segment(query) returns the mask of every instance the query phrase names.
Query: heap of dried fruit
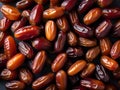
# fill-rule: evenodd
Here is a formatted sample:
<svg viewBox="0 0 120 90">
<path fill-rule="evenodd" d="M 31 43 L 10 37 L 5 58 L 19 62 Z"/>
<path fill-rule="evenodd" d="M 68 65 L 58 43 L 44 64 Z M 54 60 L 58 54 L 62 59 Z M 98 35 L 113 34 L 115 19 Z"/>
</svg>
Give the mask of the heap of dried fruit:
<svg viewBox="0 0 120 90">
<path fill-rule="evenodd" d="M 6 81 L 5 86 L 7 90 L 119 90 L 120 86 L 120 33 L 120 4 L 116 6 L 114 3 L 120 3 L 120 1 L 114 0 L 0 0 L 3 3 L 0 10 L 4 17 L 0 21 L 0 80 Z"/>
</svg>

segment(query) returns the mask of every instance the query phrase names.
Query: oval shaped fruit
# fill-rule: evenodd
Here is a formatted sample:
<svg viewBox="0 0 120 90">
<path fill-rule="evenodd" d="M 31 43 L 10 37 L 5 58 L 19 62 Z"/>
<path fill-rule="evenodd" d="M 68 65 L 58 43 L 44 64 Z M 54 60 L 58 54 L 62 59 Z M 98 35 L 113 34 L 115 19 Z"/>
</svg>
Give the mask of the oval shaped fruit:
<svg viewBox="0 0 120 90">
<path fill-rule="evenodd" d="M 39 35 L 40 31 L 39 27 L 38 26 L 34 26 L 30 25 L 32 26 L 26 26 L 19 29 L 14 32 L 14 37 L 20 40 L 29 40 Z"/>
<path fill-rule="evenodd" d="M 106 68 L 112 71 L 116 70 L 119 66 L 119 65 L 116 61 L 111 58 L 107 56 L 102 56 L 100 60 L 100 63 Z"/>
<path fill-rule="evenodd" d="M 55 39 L 57 32 L 57 28 L 55 22 L 52 20 L 50 20 L 46 22 L 45 29 L 45 34 L 46 38 L 50 41 L 53 41 Z"/>
<path fill-rule="evenodd" d="M 4 44 L 4 41 L 7 35 L 6 32 L 4 32 L 0 31 L 0 46 L 1 48 Z"/>
<path fill-rule="evenodd" d="M 50 8 L 44 11 L 43 14 L 43 18 L 46 19 L 55 19 L 62 16 L 63 15 L 65 11 L 64 7 L 53 7 L 51 8 Z"/>
<path fill-rule="evenodd" d="M 86 25 L 89 25 L 93 23 L 98 20 L 101 16 L 102 14 L 102 10 L 99 8 L 95 8 L 91 10 L 84 16 L 83 20 Z"/>
<path fill-rule="evenodd" d="M 67 72 L 69 76 L 73 76 L 77 74 L 79 72 L 85 68 L 86 64 L 87 64 L 85 60 L 79 60 L 77 61 L 73 64 L 71 65 L 67 71 Z"/>
<path fill-rule="evenodd" d="M 7 68 L 11 70 L 15 70 L 16 69 L 24 63 L 25 57 L 23 54 L 19 53 L 15 55 L 7 62 Z"/>
<path fill-rule="evenodd" d="M 12 6 L 8 5 L 2 5 L 1 10 L 1 11 L 4 15 L 6 17 L 10 20 L 15 20 L 19 19 L 20 15 L 20 13 L 18 9 Z"/>
<path fill-rule="evenodd" d="M 67 60 L 67 55 L 64 53 L 62 53 L 58 55 L 53 62 L 51 66 L 51 68 L 53 72 L 57 72 L 59 70 L 63 67 Z"/>
<path fill-rule="evenodd" d="M 13 37 L 11 36 L 7 36 L 4 41 L 4 51 L 8 59 L 11 59 L 17 52 L 16 42 L 15 41 Z"/>
</svg>

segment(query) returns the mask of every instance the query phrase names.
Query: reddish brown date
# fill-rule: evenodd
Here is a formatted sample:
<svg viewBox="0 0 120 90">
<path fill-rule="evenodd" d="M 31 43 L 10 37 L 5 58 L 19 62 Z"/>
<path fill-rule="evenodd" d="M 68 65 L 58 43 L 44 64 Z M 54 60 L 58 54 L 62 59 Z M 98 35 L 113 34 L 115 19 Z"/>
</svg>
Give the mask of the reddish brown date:
<svg viewBox="0 0 120 90">
<path fill-rule="evenodd" d="M 42 19 L 43 7 L 41 4 L 39 4 L 35 6 L 32 10 L 30 14 L 29 19 L 30 24 L 35 25 L 41 24 L 40 23 Z"/>
<path fill-rule="evenodd" d="M 38 90 L 44 87 L 50 83 L 53 79 L 54 78 L 54 74 L 53 73 L 49 73 L 49 74 L 42 76 L 37 79 L 32 83 L 32 87 L 34 90 Z"/>
<path fill-rule="evenodd" d="M 57 72 L 59 70 L 63 67 L 67 60 L 67 55 L 64 53 L 62 53 L 58 55 L 53 62 L 51 66 L 51 68 L 53 72 Z"/>
<path fill-rule="evenodd" d="M 12 32 L 14 32 L 18 29 L 24 27 L 26 24 L 27 26 L 27 18 L 25 17 L 23 17 L 19 20 L 14 22 L 11 27 Z"/>
<path fill-rule="evenodd" d="M 85 38 L 89 38 L 93 36 L 93 30 L 89 27 L 85 25 L 79 23 L 75 23 L 73 26 L 75 32 L 80 36 Z"/>
<path fill-rule="evenodd" d="M 96 29 L 95 32 L 97 38 L 103 38 L 109 34 L 111 27 L 112 29 L 112 24 L 110 20 L 106 20 L 101 23 L 100 24 Z"/>
<path fill-rule="evenodd" d="M 32 47 L 30 46 L 31 45 L 25 42 L 22 41 L 18 43 L 18 47 L 19 51 L 23 54 L 28 58 L 32 58 L 34 55 L 34 51 Z"/>
<path fill-rule="evenodd" d="M 62 51 L 64 47 L 66 40 L 66 33 L 62 31 L 59 31 L 57 39 L 54 45 L 54 51 L 57 53 Z"/>
<path fill-rule="evenodd" d="M 105 86 L 105 90 L 118 90 L 116 86 L 113 84 L 108 84 Z"/>
<path fill-rule="evenodd" d="M 0 21 L 0 31 L 5 31 L 9 28 L 12 23 L 12 21 L 5 17 L 3 17 Z"/>
<path fill-rule="evenodd" d="M 19 72 L 19 77 L 21 81 L 28 85 L 30 85 L 32 83 L 33 79 L 32 73 L 28 70 L 30 69 L 22 68 L 21 68 Z"/>
<path fill-rule="evenodd" d="M 38 38 L 36 38 L 36 39 L 32 41 L 32 45 L 35 49 L 40 50 L 46 50 L 50 49 L 51 45 L 51 44 L 46 38 L 42 37 Z"/>
<path fill-rule="evenodd" d="M 79 14 L 83 14 L 85 12 L 93 5 L 96 0 L 84 0 L 79 4 L 78 8 L 78 12 Z"/>
<path fill-rule="evenodd" d="M 100 63 L 106 68 L 112 71 L 116 70 L 119 66 L 119 65 L 116 61 L 111 58 L 107 56 L 102 56 L 100 60 Z"/>
<path fill-rule="evenodd" d="M 16 71 L 12 71 L 8 69 L 3 69 L 0 75 L 0 77 L 4 80 L 12 80 L 16 79 L 17 75 L 17 72 Z"/>
<path fill-rule="evenodd" d="M 4 44 L 4 41 L 7 35 L 5 32 L 0 31 L 0 46 L 1 48 Z"/>
<path fill-rule="evenodd" d="M 2 53 L 0 53 L 0 67 L 5 67 L 8 60 L 6 55 Z"/>
<path fill-rule="evenodd" d="M 44 4 L 48 2 L 48 0 L 33 0 L 38 4 Z"/>
<path fill-rule="evenodd" d="M 113 1 L 114 0 L 97 0 L 99 6 L 104 8 L 105 7 L 109 6 Z"/>
<path fill-rule="evenodd" d="M 46 52 L 45 51 L 42 51 L 38 52 L 33 61 L 32 68 L 33 73 L 36 74 L 37 74 L 43 69 L 47 56 L 46 57 Z"/>
<path fill-rule="evenodd" d="M 48 86 L 45 90 L 57 90 L 57 86 L 54 84 L 52 84 Z"/>
<path fill-rule="evenodd" d="M 61 16 L 63 17 L 58 18 L 56 22 L 59 29 L 65 32 L 67 32 L 69 29 L 69 24 L 66 17 L 65 16 Z"/>
<path fill-rule="evenodd" d="M 107 9 L 103 9 L 102 13 L 103 11 L 103 16 L 106 18 L 110 19 L 119 18 L 120 16 L 120 8 L 105 8 Z"/>
<path fill-rule="evenodd" d="M 87 87 L 87 88 L 95 90 L 104 90 L 105 88 L 105 87 L 104 83 L 98 80 L 89 78 L 87 78 L 80 81 L 81 86 Z"/>
<path fill-rule="evenodd" d="M 118 22 L 117 20 L 117 24 L 116 22 L 113 28 L 114 29 L 113 34 L 114 37 L 120 37 L 120 19 Z"/>
<path fill-rule="evenodd" d="M 65 71 L 61 70 L 58 72 L 57 71 L 56 78 L 56 84 L 58 89 L 61 90 L 66 90 L 67 88 L 67 75 Z"/>
<path fill-rule="evenodd" d="M 23 10 L 21 14 L 21 16 L 26 17 L 29 21 L 29 15 L 30 17 L 31 10 Z"/>
<path fill-rule="evenodd" d="M 19 29 L 14 32 L 14 37 L 19 40 L 29 40 L 39 35 L 40 31 L 39 27 L 37 26 L 26 26 L 24 27 L 23 27 Z"/>
<path fill-rule="evenodd" d="M 32 6 L 33 4 L 34 6 L 34 0 L 21 0 L 17 2 L 16 5 L 17 8 L 23 10 L 28 8 Z"/>
<path fill-rule="evenodd" d="M 9 3 L 16 0 L 0 0 L 0 2 L 7 3 Z"/>
<path fill-rule="evenodd" d="M 113 71 L 113 75 L 116 79 L 120 79 L 120 66 L 117 70 Z"/>
<path fill-rule="evenodd" d="M 111 40 L 110 42 L 109 38 L 103 38 L 101 39 L 100 40 L 100 45 L 101 53 L 104 55 L 109 55 L 110 54 L 111 46 Z"/>
<path fill-rule="evenodd" d="M 70 66 L 67 72 L 69 76 L 73 76 L 76 75 L 76 74 L 84 69 L 86 65 L 86 61 L 84 60 L 77 60 L 75 63 Z"/>
<path fill-rule="evenodd" d="M 65 10 L 70 11 L 73 7 L 74 9 L 75 4 L 76 6 L 77 0 L 64 0 L 61 5 L 63 7 L 65 7 Z"/>
<path fill-rule="evenodd" d="M 24 90 L 25 88 L 25 84 L 22 82 L 21 81 L 13 80 L 14 81 L 7 82 L 5 85 L 6 89 L 9 90 Z"/>
<path fill-rule="evenodd" d="M 19 10 L 12 6 L 8 5 L 2 5 L 1 10 L 1 11 L 4 15 L 6 17 L 10 20 L 15 20 L 19 19 L 20 15 L 20 14 Z"/>
<path fill-rule="evenodd" d="M 8 59 L 12 58 L 17 52 L 16 42 L 15 41 L 13 37 L 11 36 L 7 36 L 4 41 L 4 51 Z"/>
<path fill-rule="evenodd" d="M 110 54 L 113 59 L 116 59 L 120 57 L 120 40 L 119 40 L 117 41 L 113 44 L 113 45 L 111 49 Z"/>
</svg>

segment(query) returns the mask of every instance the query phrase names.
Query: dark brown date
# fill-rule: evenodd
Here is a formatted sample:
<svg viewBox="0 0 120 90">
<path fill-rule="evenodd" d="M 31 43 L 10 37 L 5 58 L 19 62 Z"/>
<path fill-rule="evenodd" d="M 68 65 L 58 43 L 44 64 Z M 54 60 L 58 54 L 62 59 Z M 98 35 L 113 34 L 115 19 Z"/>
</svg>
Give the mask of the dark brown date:
<svg viewBox="0 0 120 90">
<path fill-rule="evenodd" d="M 7 3 L 9 3 L 16 0 L 0 0 L 0 2 Z"/>
<path fill-rule="evenodd" d="M 35 49 L 40 50 L 46 50 L 50 49 L 51 45 L 51 44 L 46 38 L 42 37 L 38 38 L 36 38 L 36 39 L 32 41 L 32 45 Z"/>
<path fill-rule="evenodd" d="M 120 66 L 117 70 L 113 71 L 113 75 L 116 79 L 120 79 Z"/>
<path fill-rule="evenodd" d="M 4 41 L 7 35 L 5 32 L 0 31 L 0 46 L 1 48 L 4 44 Z"/>
<path fill-rule="evenodd" d="M 113 28 L 114 32 L 113 30 L 113 36 L 116 37 L 120 37 L 120 19 L 118 22 L 117 20 L 117 24 L 116 22 Z"/>
<path fill-rule="evenodd" d="M 30 69 L 22 68 L 21 68 L 19 72 L 19 77 L 21 81 L 28 85 L 30 85 L 32 83 L 33 79 L 32 73 L 28 70 Z"/>
<path fill-rule="evenodd" d="M 65 10 L 69 11 L 76 5 L 77 1 L 78 0 L 64 0 L 61 5 L 63 7 L 65 7 Z"/>
<path fill-rule="evenodd" d="M 108 32 L 109 34 L 111 27 L 112 29 L 112 24 L 110 20 L 106 20 L 101 23 L 100 24 L 96 29 L 95 31 L 97 39 L 98 38 L 103 38 L 108 35 Z"/>
<path fill-rule="evenodd" d="M 12 80 L 16 79 L 17 75 L 17 72 L 16 71 L 12 71 L 8 69 L 3 69 L 0 75 L 0 77 L 4 80 Z"/>
<path fill-rule="evenodd" d="M 105 86 L 105 90 L 118 90 L 116 86 L 113 84 L 108 84 Z"/>
<path fill-rule="evenodd" d="M 102 13 L 103 11 L 103 16 L 106 18 L 110 19 L 119 18 L 120 16 L 120 8 L 105 8 L 107 9 L 103 9 Z"/>
<path fill-rule="evenodd" d="M 34 52 L 32 47 L 30 46 L 31 45 L 25 42 L 22 41 L 18 43 L 18 47 L 19 51 L 23 54 L 28 58 L 30 59 L 31 58 L 34 56 Z"/>
<path fill-rule="evenodd" d="M 6 55 L 2 53 L 0 53 L 0 67 L 2 67 L 6 66 L 6 64 L 8 60 Z"/>
<path fill-rule="evenodd" d="M 32 84 L 32 88 L 35 90 L 39 90 L 47 85 L 53 80 L 54 76 L 54 74 L 53 73 L 49 73 L 49 74 L 42 76 L 35 80 Z"/>
<path fill-rule="evenodd" d="M 97 79 L 100 80 L 105 81 L 103 82 L 108 82 L 110 78 L 104 67 L 101 65 L 96 65 L 96 73 L 95 74 Z"/>
<path fill-rule="evenodd" d="M 66 51 L 66 52 L 68 56 L 69 57 L 74 58 L 78 57 L 83 56 L 83 52 L 82 48 L 78 47 L 80 48 L 75 48 L 69 47 Z"/>
<path fill-rule="evenodd" d="M 57 53 L 62 51 L 64 47 L 66 40 L 66 33 L 62 31 L 59 31 L 57 39 L 55 42 L 54 47 L 54 51 Z"/>
<path fill-rule="evenodd" d="M 30 24 L 35 25 L 36 25 L 40 24 L 42 17 L 43 10 L 43 6 L 40 4 L 39 4 L 35 6 L 32 10 L 30 14 L 29 19 Z"/>
<path fill-rule="evenodd" d="M 80 81 L 81 86 L 83 86 L 90 89 L 95 90 L 104 90 L 105 88 L 105 86 L 103 82 L 95 79 L 87 78 Z"/>
<path fill-rule="evenodd" d="M 85 12 L 94 4 L 96 0 L 84 0 L 79 4 L 78 8 L 78 12 L 79 14 L 83 14 Z"/>
<path fill-rule="evenodd" d="M 103 8 L 108 6 L 114 1 L 112 0 L 97 0 L 99 6 Z"/>
<path fill-rule="evenodd" d="M 93 37 L 93 30 L 89 27 L 85 25 L 79 23 L 75 23 L 73 26 L 74 29 L 76 33 L 80 36 L 85 38 L 89 38 Z"/>
<path fill-rule="evenodd" d="M 57 86 L 54 84 L 52 84 L 48 86 L 45 90 L 57 90 Z"/>
<path fill-rule="evenodd" d="M 8 82 L 5 84 L 6 89 L 9 90 L 24 90 L 25 86 L 25 84 L 23 82 L 15 80 Z"/>
</svg>

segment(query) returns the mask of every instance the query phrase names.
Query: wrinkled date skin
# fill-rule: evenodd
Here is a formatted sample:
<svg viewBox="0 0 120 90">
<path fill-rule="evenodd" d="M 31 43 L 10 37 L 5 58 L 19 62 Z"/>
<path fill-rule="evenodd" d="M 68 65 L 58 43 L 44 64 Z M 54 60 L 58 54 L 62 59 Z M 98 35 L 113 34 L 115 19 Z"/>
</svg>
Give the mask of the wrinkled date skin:
<svg viewBox="0 0 120 90">
<path fill-rule="evenodd" d="M 26 84 L 29 85 L 32 83 L 33 79 L 32 73 L 28 70 L 30 69 L 23 68 L 21 70 L 20 68 L 19 76 L 20 80 Z"/>
<path fill-rule="evenodd" d="M 67 40 L 69 45 L 72 46 L 76 46 L 78 41 L 78 39 L 76 35 L 74 34 L 76 33 L 74 33 L 70 31 L 70 32 L 67 33 Z"/>
<path fill-rule="evenodd" d="M 113 44 L 113 45 L 111 49 L 110 54 L 113 59 L 116 59 L 120 57 L 120 40 L 119 40 L 117 41 Z"/>
<path fill-rule="evenodd" d="M 80 48 L 75 48 L 69 47 L 66 51 L 66 52 L 68 56 L 69 57 L 74 58 L 78 57 L 83 56 L 83 52 L 82 48 L 78 47 Z"/>
<path fill-rule="evenodd" d="M 66 17 L 65 16 L 61 16 L 63 17 L 58 18 L 56 22 L 57 25 L 59 29 L 65 32 L 67 32 L 69 29 L 69 24 Z"/>
<path fill-rule="evenodd" d="M 58 89 L 61 90 L 66 90 L 67 88 L 67 75 L 65 71 L 61 70 L 58 72 L 57 71 L 56 78 L 56 84 Z"/>
<path fill-rule="evenodd" d="M 24 27 L 26 24 L 27 26 L 27 18 L 25 17 L 23 17 L 19 20 L 14 22 L 11 27 L 12 32 L 14 32 L 18 29 Z"/>
<path fill-rule="evenodd" d="M 102 10 L 99 8 L 94 8 L 88 12 L 84 17 L 83 20 L 86 25 L 89 25 L 93 23 L 98 20 L 101 16 L 102 14 Z"/>
<path fill-rule="evenodd" d="M 15 70 L 16 69 L 24 63 L 25 57 L 23 54 L 19 53 L 15 55 L 7 62 L 7 69 L 11 70 Z"/>
<path fill-rule="evenodd" d="M 105 87 L 104 83 L 98 80 L 89 78 L 87 78 L 80 81 L 81 86 L 88 87 L 86 88 L 97 90 L 104 90 L 105 88 Z"/>
<path fill-rule="evenodd" d="M 64 14 L 65 10 L 64 7 L 53 7 L 51 8 L 50 8 L 44 11 L 43 14 L 43 18 L 46 19 L 55 19 L 60 17 Z"/>
<path fill-rule="evenodd" d="M 40 31 L 39 27 L 38 26 L 34 26 L 30 25 L 32 26 L 26 26 L 19 29 L 14 32 L 14 37 L 18 39 L 19 40 L 29 40 L 39 35 Z"/>
<path fill-rule="evenodd" d="M 67 59 L 67 55 L 64 53 L 60 53 L 62 54 L 58 54 L 58 55 L 53 62 L 51 66 L 52 71 L 55 72 L 59 71 L 64 65 L 66 63 Z"/>
<path fill-rule="evenodd" d="M 23 10 L 21 14 L 21 16 L 26 17 L 29 21 L 29 15 L 30 17 L 31 10 Z"/>
<path fill-rule="evenodd" d="M 114 27 L 113 30 L 114 28 L 113 35 L 115 37 L 120 37 L 120 19 L 117 23 L 115 23 Z"/>
<path fill-rule="evenodd" d="M 6 55 L 2 53 L 0 53 L 0 67 L 2 67 L 6 66 L 6 64 L 8 60 Z"/>
<path fill-rule="evenodd" d="M 46 38 L 50 41 L 52 41 L 56 38 L 57 32 L 57 27 L 54 21 L 52 20 L 50 20 L 46 22 L 45 29 L 45 34 Z"/>
<path fill-rule="evenodd" d="M 48 86 L 45 90 L 57 90 L 57 86 L 54 84 L 52 84 Z"/>
<path fill-rule="evenodd" d="M 40 24 L 40 23 L 42 19 L 43 7 L 41 4 L 39 4 L 35 6 L 32 10 L 30 14 L 29 21 L 31 25 L 36 25 Z"/>
<path fill-rule="evenodd" d="M 9 28 L 12 23 L 12 21 L 5 17 L 3 17 L 0 21 L 0 31 L 5 31 Z"/>
<path fill-rule="evenodd" d="M 32 41 L 32 45 L 35 49 L 40 50 L 46 50 L 50 49 L 51 45 L 51 44 L 46 38 L 42 37 L 38 38 L 36 38 L 36 39 Z"/>
<path fill-rule="evenodd" d="M 32 88 L 35 90 L 39 90 L 47 85 L 53 80 L 54 76 L 54 74 L 53 73 L 49 73 L 49 74 L 42 76 L 35 80 L 32 84 Z"/>
<path fill-rule="evenodd" d="M 39 52 L 38 52 L 33 61 L 32 68 L 33 73 L 36 74 L 40 73 L 40 72 L 43 68 L 47 57 L 46 54 L 46 52 L 45 51 L 41 51 Z"/>
<path fill-rule="evenodd" d="M 64 0 L 61 5 L 63 7 L 65 7 L 65 10 L 69 11 L 76 5 L 77 1 L 78 0 Z"/>
<path fill-rule="evenodd" d="M 108 6 L 114 1 L 112 0 L 97 0 L 99 6 L 103 8 Z"/>
<path fill-rule="evenodd" d="M 97 45 L 97 40 L 95 39 L 89 39 L 81 37 L 79 39 L 79 44 L 80 46 L 89 47 L 93 47 Z"/>
<path fill-rule="evenodd" d="M 90 49 L 86 52 L 86 60 L 91 61 L 92 61 L 99 55 L 100 51 L 100 50 L 99 46 L 95 47 L 94 47 Z"/>
<path fill-rule="evenodd" d="M 24 90 L 25 88 L 25 84 L 22 82 L 21 81 L 13 80 L 14 81 L 7 82 L 5 85 L 6 89 L 9 90 Z"/>
<path fill-rule="evenodd" d="M 84 0 L 79 4 L 78 8 L 78 12 L 79 14 L 83 14 L 85 12 L 93 5 L 96 0 Z"/>
<path fill-rule="evenodd" d="M 111 40 L 110 42 L 109 38 L 104 38 L 100 39 L 100 45 L 101 53 L 104 55 L 109 55 L 111 50 Z"/>
<path fill-rule="evenodd" d="M 4 41 L 7 35 L 5 32 L 0 31 L 0 46 L 1 48 L 4 44 Z"/>
<path fill-rule="evenodd" d="M 16 7 L 19 9 L 23 9 L 22 10 L 26 9 L 30 7 L 34 4 L 34 0 L 21 0 L 16 3 Z"/>
<path fill-rule="evenodd" d="M 17 53 L 17 51 L 16 43 L 13 37 L 11 36 L 7 36 L 4 41 L 4 52 L 9 60 L 11 58 Z"/>
<path fill-rule="evenodd" d="M 120 8 L 106 8 L 105 10 L 104 8 L 102 12 L 104 17 L 110 19 L 119 18 L 120 16 Z"/>
<path fill-rule="evenodd" d="M 95 64 L 91 63 L 88 63 L 86 67 L 85 67 L 80 75 L 83 79 L 84 78 L 88 77 L 94 72 L 95 68 Z"/>
<path fill-rule="evenodd" d="M 2 5 L 1 10 L 1 11 L 4 15 L 6 17 L 10 20 L 15 20 L 19 19 L 20 15 L 20 12 L 18 11 L 19 10 L 14 7 L 9 5 Z"/>
<path fill-rule="evenodd" d="M 17 72 L 16 71 L 12 71 L 8 69 L 3 69 L 3 70 L 0 75 L 0 77 L 4 80 L 12 80 L 16 79 L 17 75 Z"/>
<path fill-rule="evenodd" d="M 117 62 L 111 58 L 107 56 L 102 56 L 100 60 L 100 62 L 103 66 L 109 70 L 113 71 L 117 69 L 119 66 Z"/>
<path fill-rule="evenodd" d="M 73 76 L 76 75 L 76 74 L 84 69 L 86 65 L 87 64 L 85 60 L 78 60 L 73 64 L 71 65 L 67 71 L 67 72 L 69 76 Z"/>
<path fill-rule="evenodd" d="M 75 32 L 80 36 L 86 38 L 91 38 L 93 35 L 93 30 L 89 27 L 85 25 L 79 23 L 75 23 L 73 26 Z"/>
<path fill-rule="evenodd" d="M 59 31 L 57 39 L 55 42 L 54 47 L 54 52 L 56 52 L 57 53 L 62 51 L 64 47 L 66 41 L 66 37 L 67 37 L 66 33 L 62 31 Z"/>
<path fill-rule="evenodd" d="M 95 32 L 97 38 L 103 38 L 108 35 L 108 32 L 109 34 L 111 27 L 112 29 L 112 24 L 110 20 L 106 20 L 101 23 L 100 24 L 96 29 Z"/>
<path fill-rule="evenodd" d="M 69 18 L 72 25 L 76 24 L 74 23 L 79 23 L 79 19 L 76 11 L 72 10 L 74 11 L 69 12 Z"/>
<path fill-rule="evenodd" d="M 96 65 L 96 70 L 95 74 L 97 79 L 100 80 L 105 81 L 103 82 L 108 82 L 110 78 L 105 69 L 102 65 Z"/>
<path fill-rule="evenodd" d="M 30 46 L 31 45 L 25 42 L 22 41 L 18 43 L 18 47 L 19 51 L 23 54 L 28 58 L 30 59 L 31 58 L 34 56 L 34 51 L 32 47 Z"/>
</svg>

